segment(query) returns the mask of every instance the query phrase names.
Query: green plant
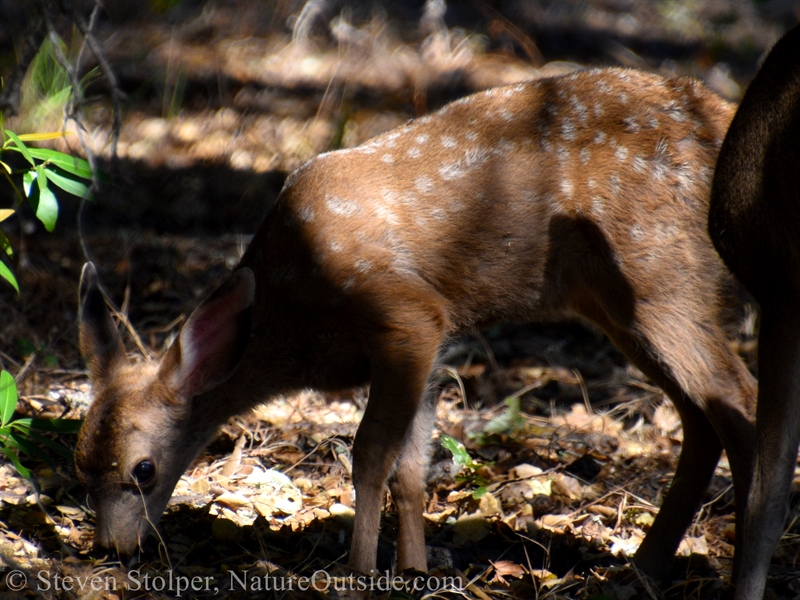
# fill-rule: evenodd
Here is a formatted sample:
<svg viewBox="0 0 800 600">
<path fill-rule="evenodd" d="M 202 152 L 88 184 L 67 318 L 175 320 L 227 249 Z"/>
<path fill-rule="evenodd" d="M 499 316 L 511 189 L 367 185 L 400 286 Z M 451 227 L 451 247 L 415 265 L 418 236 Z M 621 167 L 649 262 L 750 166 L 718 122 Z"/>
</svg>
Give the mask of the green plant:
<svg viewBox="0 0 800 600">
<path fill-rule="evenodd" d="M 0 376 L 0 449 L 9 459 L 20 475 L 31 481 L 32 477 L 31 471 L 20 463 L 20 454 L 41 459 L 52 468 L 53 464 L 50 455 L 42 448 L 48 448 L 67 459 L 71 459 L 71 452 L 65 447 L 41 434 L 48 432 L 62 434 L 77 433 L 80 425 L 80 420 L 67 419 L 12 418 L 19 399 L 17 388 L 13 377 L 6 371 L 1 371 Z"/>
<path fill-rule="evenodd" d="M 452 454 L 454 464 L 459 468 L 459 472 L 455 476 L 456 481 L 472 486 L 477 486 L 472 495 L 476 500 L 485 494 L 487 490 L 488 480 L 479 473 L 479 469 L 485 466 L 489 466 L 491 463 L 484 464 L 473 460 L 463 444 L 450 436 L 442 434 L 441 439 L 441 445 Z"/>
<path fill-rule="evenodd" d="M 62 132 L 37 133 L 18 135 L 9 130 L 4 130 L 0 154 L 11 151 L 20 153 L 30 165 L 25 168 L 14 170 L 5 162 L 0 159 L 0 170 L 21 200 L 22 195 L 11 176 L 22 175 L 23 192 L 31 204 L 37 217 L 49 233 L 54 230 L 58 215 L 58 202 L 50 184 L 78 197 L 93 198 L 86 182 L 91 180 L 92 173 L 89 163 L 85 160 L 51 149 L 28 147 L 25 142 L 39 141 L 64 137 Z M 19 292 L 19 286 L 11 270 L 4 262 L 0 261 L 0 275 Z M 5 234 L 0 231 L 0 247 L 9 257 L 13 255 L 11 244 Z M 0 222 L 14 214 L 15 209 L 0 209 Z"/>
</svg>

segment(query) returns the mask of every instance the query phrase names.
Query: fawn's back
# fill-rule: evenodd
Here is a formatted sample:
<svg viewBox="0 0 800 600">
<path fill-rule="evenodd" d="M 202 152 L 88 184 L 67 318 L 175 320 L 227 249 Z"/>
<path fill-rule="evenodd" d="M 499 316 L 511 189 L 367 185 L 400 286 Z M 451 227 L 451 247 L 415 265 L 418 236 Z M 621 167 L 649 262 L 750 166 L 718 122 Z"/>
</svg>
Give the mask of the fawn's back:
<svg viewBox="0 0 800 600">
<path fill-rule="evenodd" d="M 353 149 L 332 152 L 315 158 L 290 176 L 271 221 L 261 230 L 243 262 L 283 291 L 305 287 L 318 275 L 335 290 L 331 303 L 362 295 L 379 296 L 396 286 L 411 287 L 442 304 L 451 329 L 499 319 L 531 320 L 581 303 L 586 269 L 608 261 L 641 297 L 657 295 L 666 287 L 693 283 L 681 279 L 719 274 L 719 263 L 700 224 L 705 222 L 713 162 L 734 109 L 692 80 L 664 78 L 625 70 L 604 70 L 498 88 L 468 97 Z"/>
</svg>

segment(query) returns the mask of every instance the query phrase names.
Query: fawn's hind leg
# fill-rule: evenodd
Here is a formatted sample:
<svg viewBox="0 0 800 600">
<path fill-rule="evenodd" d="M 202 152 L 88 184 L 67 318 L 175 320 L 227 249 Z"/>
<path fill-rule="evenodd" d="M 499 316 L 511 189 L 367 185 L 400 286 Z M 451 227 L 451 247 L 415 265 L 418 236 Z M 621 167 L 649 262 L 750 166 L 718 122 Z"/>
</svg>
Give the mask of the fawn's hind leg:
<svg viewBox="0 0 800 600">
<path fill-rule="evenodd" d="M 607 316 L 610 312 L 595 313 L 592 318 L 603 326 L 617 347 L 644 373 L 662 388 L 675 404 L 683 424 L 683 444 L 675 476 L 654 523 L 633 559 L 650 576 L 661 577 L 667 574 L 672 557 L 701 503 L 723 448 L 727 451 L 733 477 L 738 531 L 747 501 L 755 434 L 752 418 L 756 384 L 741 360 L 732 353 L 722 332 L 716 324 L 716 316 L 703 306 L 694 306 L 687 310 L 684 302 L 637 304 L 632 321 L 624 325 L 612 322 Z M 689 320 L 686 315 L 706 316 Z M 737 548 L 742 544 L 737 536 Z"/>
</svg>

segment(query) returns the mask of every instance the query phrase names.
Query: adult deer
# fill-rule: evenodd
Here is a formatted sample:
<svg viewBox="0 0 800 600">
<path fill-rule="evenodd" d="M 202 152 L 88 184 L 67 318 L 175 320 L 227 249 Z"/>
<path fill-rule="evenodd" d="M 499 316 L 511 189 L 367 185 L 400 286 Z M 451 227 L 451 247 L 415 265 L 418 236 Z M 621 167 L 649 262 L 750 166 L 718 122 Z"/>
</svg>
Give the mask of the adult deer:
<svg viewBox="0 0 800 600">
<path fill-rule="evenodd" d="M 754 469 L 745 512 L 737 518 L 737 548 L 741 548 L 740 570 L 734 580 L 737 599 L 760 598 L 763 592 L 771 556 L 783 530 L 788 508 L 788 496 L 797 459 L 800 436 L 800 179 L 800 27 L 795 27 L 776 44 L 747 90 L 722 146 L 714 178 L 708 229 L 722 258 L 758 301 L 761 308 L 758 366 L 759 382 Z"/>
<path fill-rule="evenodd" d="M 375 568 L 379 523 L 387 479 L 399 514 L 398 567 L 427 569 L 422 510 L 434 401 L 427 384 L 441 347 L 452 333 L 500 320 L 528 321 L 562 315 L 582 316 L 601 326 L 620 350 L 670 396 L 683 419 L 684 443 L 674 482 L 635 561 L 650 574 L 666 569 L 704 494 L 724 446 L 729 455 L 739 507 L 749 478 L 755 384 L 741 361 L 729 349 L 718 322 L 721 282 L 728 274 L 707 236 L 706 218 L 712 169 L 734 108 L 694 81 L 619 69 L 589 71 L 489 90 L 463 99 L 355 148 L 320 155 L 293 173 L 230 280 L 194 311 L 171 348 L 157 361 L 130 364 L 98 290 L 93 266 L 82 275 L 81 348 L 94 381 L 95 397 L 78 440 L 75 464 L 97 508 L 96 544 L 130 554 L 160 516 L 179 477 L 224 421 L 279 393 L 310 387 L 330 391 L 370 383 L 369 400 L 353 446 L 353 478 L 358 503 L 349 565 L 362 573 Z"/>
</svg>

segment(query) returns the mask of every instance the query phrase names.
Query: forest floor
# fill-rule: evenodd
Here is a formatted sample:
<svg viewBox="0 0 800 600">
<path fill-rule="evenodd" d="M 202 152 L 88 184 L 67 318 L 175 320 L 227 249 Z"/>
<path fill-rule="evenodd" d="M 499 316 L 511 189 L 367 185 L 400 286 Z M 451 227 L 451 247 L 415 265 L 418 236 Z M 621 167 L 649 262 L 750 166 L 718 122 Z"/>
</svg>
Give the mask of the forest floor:
<svg viewBox="0 0 800 600">
<path fill-rule="evenodd" d="M 125 94 L 120 135 L 113 155 L 111 103 L 99 98 L 84 111 L 87 149 L 97 154 L 113 182 L 78 214 L 78 200 L 62 198 L 58 230 L 48 235 L 26 212 L 3 225 L 17 252 L 14 264 L 22 294 L 1 289 L 0 364 L 15 377 L 22 398 L 20 416 L 82 418 L 92 391 L 77 345 L 77 286 L 83 262 L 92 259 L 111 298 L 139 336 L 125 335 L 131 353 L 158 355 L 196 305 L 233 267 L 291 171 L 319 152 L 355 145 L 467 93 L 506 83 L 568 72 L 585 66 L 616 65 L 695 76 L 732 101 L 738 100 L 765 50 L 800 17 L 799 2 L 654 1 L 454 3 L 444 19 L 421 18 L 421 2 L 400 8 L 386 2 L 380 17 L 343 2 L 307 3 L 321 8 L 298 19 L 302 2 L 176 2 L 161 12 L 111 2 L 96 33 Z M 670 400 L 590 325 L 575 323 L 498 326 L 455 339 L 447 353 L 450 378 L 439 399 L 425 515 L 430 571 L 424 592 L 431 598 L 721 598 L 731 570 L 734 529 L 733 495 L 729 465 L 724 456 L 667 581 L 651 582 L 628 561 L 648 530 L 673 476 L 682 440 L 680 419 Z M 343 577 L 354 514 L 350 452 L 368 390 L 334 396 L 309 391 L 275 400 L 230 422 L 182 477 L 161 523 L 159 539 L 150 538 L 135 563 L 122 565 L 91 551 L 95 521 L 69 461 L 22 461 L 33 471 L 40 493 L 8 463 L 0 463 L 0 552 L 7 567 L 0 577 L 0 598 L 337 598 L 319 577 Z M 772 561 L 767 598 L 800 598 L 800 473 L 797 469 L 788 527 Z M 732 345 L 755 373 L 757 313 L 743 294 L 734 294 L 728 325 Z M 379 572 L 393 575 L 396 511 L 387 493 L 378 558 Z M 60 129 L 60 113 L 29 112 L 5 125 L 19 132 Z M 461 468 L 441 442 L 444 434 L 462 443 L 473 460 Z M 378 597 L 420 597 L 424 591 L 388 590 L 383 579 Z M 21 591 L 9 574 L 17 571 L 28 581 Z M 74 448 L 75 436 L 60 436 L 59 442 Z M 301 589 L 316 572 L 318 588 Z M 69 150 L 84 153 L 71 135 Z"/>
</svg>

